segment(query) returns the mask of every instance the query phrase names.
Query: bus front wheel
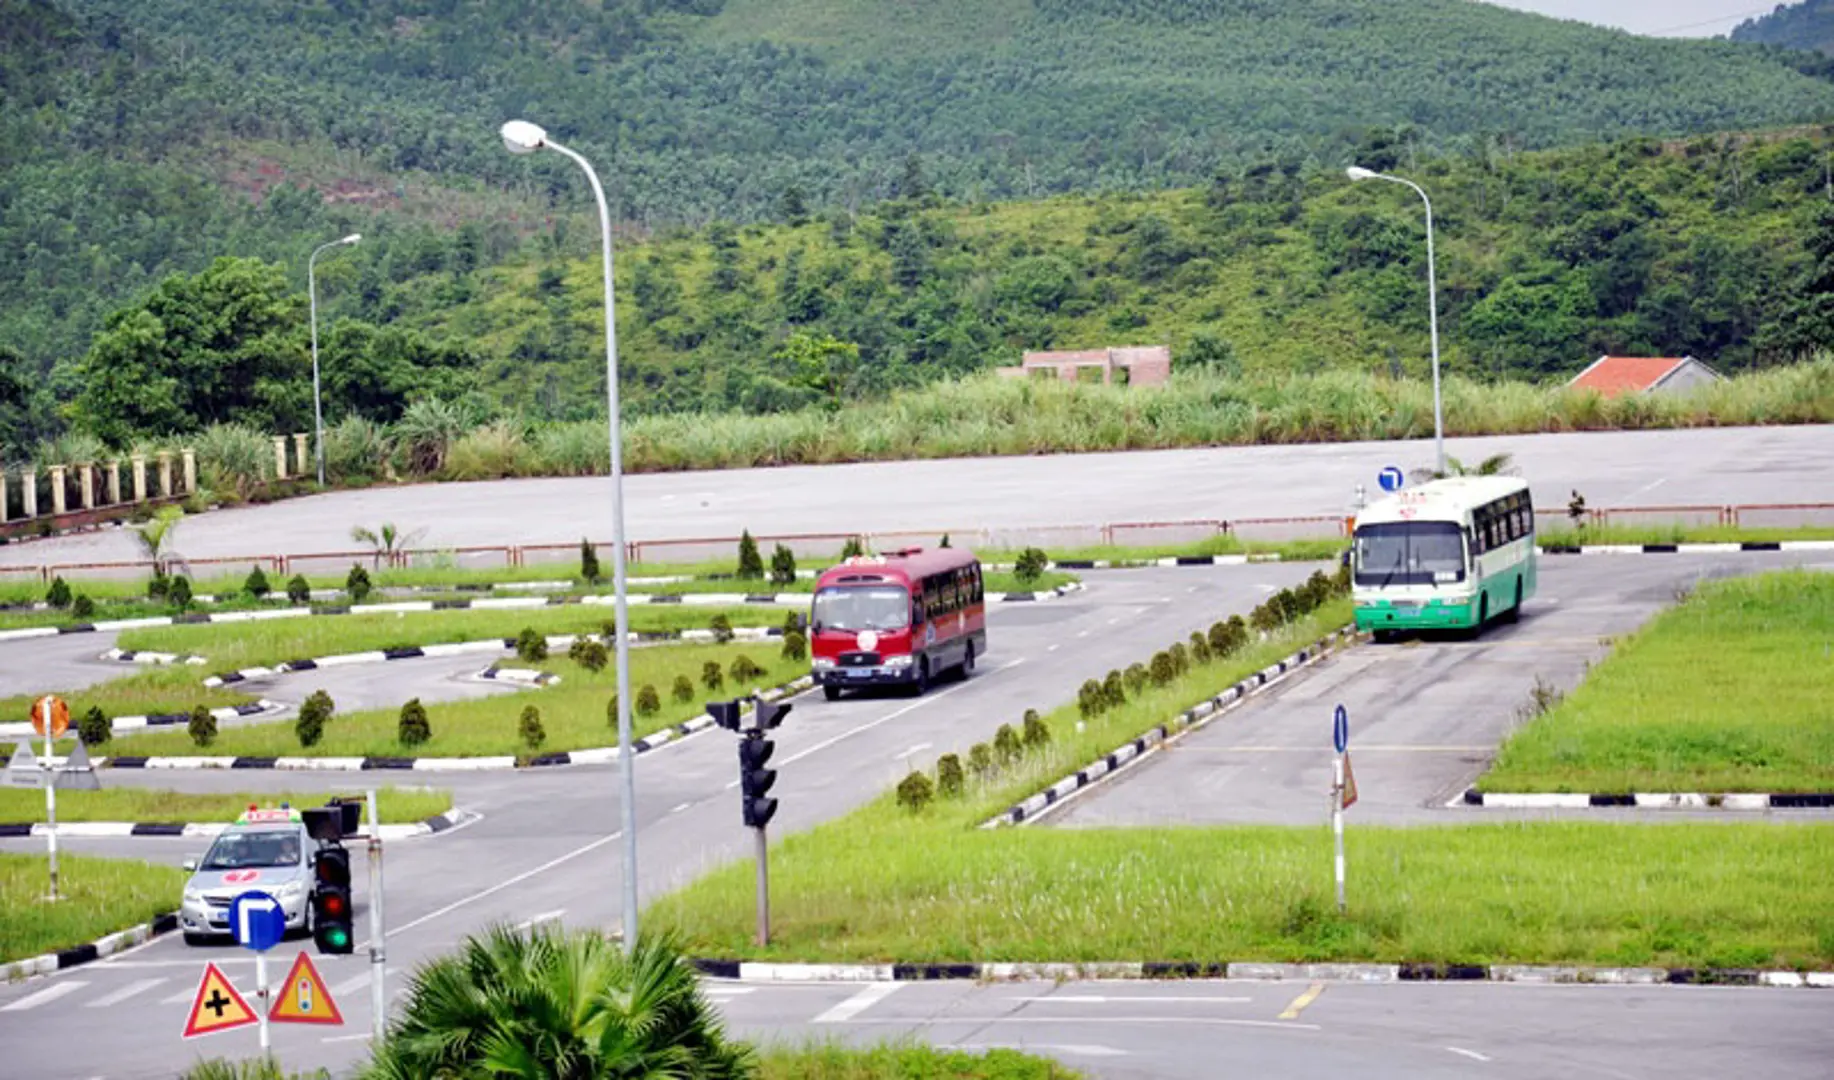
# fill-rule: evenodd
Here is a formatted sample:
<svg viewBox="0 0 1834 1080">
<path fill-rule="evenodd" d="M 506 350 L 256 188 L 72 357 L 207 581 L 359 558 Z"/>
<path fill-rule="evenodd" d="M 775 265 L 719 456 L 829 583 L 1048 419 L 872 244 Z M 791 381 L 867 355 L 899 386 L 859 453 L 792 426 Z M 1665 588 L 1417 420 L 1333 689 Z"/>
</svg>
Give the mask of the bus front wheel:
<svg viewBox="0 0 1834 1080">
<path fill-rule="evenodd" d="M 927 658 L 921 658 L 918 663 L 917 674 L 913 683 L 913 691 L 916 696 L 920 696 L 928 691 L 930 683 L 930 671 Z"/>
</svg>

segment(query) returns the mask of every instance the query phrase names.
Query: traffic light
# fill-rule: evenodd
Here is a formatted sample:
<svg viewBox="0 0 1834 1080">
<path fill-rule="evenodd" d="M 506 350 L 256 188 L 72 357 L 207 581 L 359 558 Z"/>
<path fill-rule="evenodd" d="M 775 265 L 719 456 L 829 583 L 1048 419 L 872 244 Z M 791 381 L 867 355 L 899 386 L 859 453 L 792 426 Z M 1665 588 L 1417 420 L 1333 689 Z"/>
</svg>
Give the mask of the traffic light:
<svg viewBox="0 0 1834 1080">
<path fill-rule="evenodd" d="M 706 707 L 707 713 L 719 727 L 734 731 L 738 730 L 742 703 L 738 700 L 719 702 L 707 702 Z"/>
<path fill-rule="evenodd" d="M 775 814 L 778 803 L 776 799 L 765 797 L 777 778 L 776 770 L 764 768 L 774 751 L 774 743 L 764 738 L 758 732 L 751 732 L 739 744 L 743 820 L 746 827 L 763 829 Z"/>
<path fill-rule="evenodd" d="M 760 731 L 773 729 L 779 727 L 792 708 L 792 704 L 784 702 L 770 702 L 759 700 L 756 706 L 756 713 L 754 721 L 755 728 Z"/>
<path fill-rule="evenodd" d="M 348 851 L 338 844 L 322 845 L 314 855 L 314 887 L 312 899 L 314 941 L 321 954 L 350 954 L 354 948 L 350 863 Z"/>
</svg>

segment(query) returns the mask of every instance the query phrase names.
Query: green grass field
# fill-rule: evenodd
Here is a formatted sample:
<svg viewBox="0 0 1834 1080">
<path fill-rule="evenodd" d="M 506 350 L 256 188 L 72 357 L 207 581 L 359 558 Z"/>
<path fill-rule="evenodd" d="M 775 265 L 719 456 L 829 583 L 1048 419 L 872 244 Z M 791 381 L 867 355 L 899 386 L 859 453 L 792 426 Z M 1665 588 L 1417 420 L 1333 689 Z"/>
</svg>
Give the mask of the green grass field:
<svg viewBox="0 0 1834 1080">
<path fill-rule="evenodd" d="M 208 689 L 200 685 L 207 669 L 183 665 L 144 668 L 122 664 L 122 677 L 77 690 L 68 691 L 55 687 L 47 687 L 35 694 L 0 698 L 0 721 L 30 721 L 31 703 L 44 693 L 55 693 L 66 701 L 70 709 L 72 728 L 89 708 L 97 705 L 108 717 L 173 713 L 192 710 L 198 703 L 214 708 L 252 702 L 252 696 L 233 687 Z"/>
<path fill-rule="evenodd" d="M 197 747 L 184 729 L 116 736 L 108 752 L 121 755 L 362 756 L 450 757 L 516 755 L 616 745 L 617 735 L 607 710 L 616 685 L 615 664 L 592 674 L 560 655 L 535 666 L 562 676 L 562 683 L 548 688 L 426 706 L 433 737 L 421 746 L 407 747 L 398 742 L 398 708 L 335 716 L 326 726 L 322 741 L 308 750 L 300 747 L 292 721 L 224 728 L 208 749 Z M 750 644 L 657 646 L 631 651 L 634 738 L 701 714 L 706 700 L 730 699 L 753 689 L 779 685 L 808 672 L 808 660 L 783 660 L 778 641 Z M 538 751 L 526 745 L 517 735 L 522 710 L 531 705 L 539 709 L 546 736 Z M 750 657 L 765 673 L 740 685 L 729 674 L 733 662 L 741 654 Z M 662 708 L 648 717 L 635 712 L 636 696 L 645 684 L 655 686 Z M 716 661 L 725 673 L 722 690 L 711 691 L 700 681 L 704 665 Z M 676 676 L 687 676 L 694 692 L 686 702 L 677 700 L 671 692 Z M 314 689 L 309 672 L 295 677 L 300 699 Z"/>
<path fill-rule="evenodd" d="M 1709 583 L 1626 640 L 1571 695 L 1511 737 L 1479 788 L 1499 792 L 1793 792 L 1834 790 L 1834 594 L 1834 573 L 1790 571 Z"/>
<path fill-rule="evenodd" d="M 1626 544 L 1775 542 L 1834 539 L 1834 528 L 1809 526 L 1789 528 L 1769 528 L 1738 526 L 1699 526 L 1676 523 L 1640 526 L 1618 525 L 1589 526 L 1579 530 L 1564 526 L 1554 527 L 1543 523 L 1538 529 L 1537 542 L 1543 546 L 1559 545 L 1568 546 Z"/>
<path fill-rule="evenodd" d="M 189 793 L 137 788 L 116 788 L 97 791 L 60 791 L 56 799 L 59 823 L 86 822 L 193 823 L 232 821 L 252 804 L 267 807 L 286 802 L 297 808 L 323 806 L 334 793 Z M 452 808 L 450 791 L 391 787 L 378 789 L 378 812 L 385 824 L 420 822 Z M 0 823 L 43 822 L 45 817 L 44 793 L 39 789 L 0 788 Z M 359 795 L 363 792 L 353 789 L 346 795 Z"/>
<path fill-rule="evenodd" d="M 760 1050 L 757 1080 L 1076 1080 L 1085 1075 L 1050 1059 L 1001 1048 L 973 1052 L 936 1048 L 916 1043 L 887 1043 L 869 1047 L 857 1047 L 838 1042 L 800 1046 L 766 1046 Z"/>
<path fill-rule="evenodd" d="M 0 919 L 0 963 L 80 945 L 176 909 L 187 873 L 178 866 L 60 854 L 60 901 L 48 902 L 48 870 L 45 856 L 0 853 L 0 907 L 7 915 Z"/>
</svg>

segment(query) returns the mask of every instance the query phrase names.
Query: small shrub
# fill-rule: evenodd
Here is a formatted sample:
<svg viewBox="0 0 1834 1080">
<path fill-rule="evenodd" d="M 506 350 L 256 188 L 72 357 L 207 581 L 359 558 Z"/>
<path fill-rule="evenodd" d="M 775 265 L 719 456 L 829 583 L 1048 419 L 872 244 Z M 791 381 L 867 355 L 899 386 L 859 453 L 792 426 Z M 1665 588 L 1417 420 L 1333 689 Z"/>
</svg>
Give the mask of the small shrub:
<svg viewBox="0 0 1834 1080">
<path fill-rule="evenodd" d="M 1150 662 L 1149 673 L 1152 684 L 1156 687 L 1166 686 L 1176 678 L 1176 673 L 1174 664 L 1170 654 L 1165 651 L 1161 651 L 1154 654 Z"/>
<path fill-rule="evenodd" d="M 1212 660 L 1213 656 L 1209 642 L 1205 635 L 1200 632 L 1193 632 L 1190 636 L 1190 643 L 1189 648 L 1191 659 L 1198 664 L 1207 664 Z"/>
<path fill-rule="evenodd" d="M 1127 691 L 1125 683 L 1125 677 L 1121 672 L 1111 670 L 1105 678 L 1102 684 L 1102 692 L 1108 708 L 1118 708 L 1124 706 L 1127 700 Z"/>
<path fill-rule="evenodd" d="M 585 642 L 576 661 L 584 670 L 595 674 L 605 668 L 610 660 L 610 652 L 602 641 L 581 636 L 580 640 Z"/>
<path fill-rule="evenodd" d="M 619 696 L 614 692 L 608 699 L 607 711 L 608 723 L 611 728 L 617 729 L 619 722 Z"/>
<path fill-rule="evenodd" d="M 717 661 L 708 660 L 704 663 L 701 676 L 702 683 L 709 691 L 717 691 L 723 688 L 724 678 L 721 666 Z"/>
<path fill-rule="evenodd" d="M 431 735 L 429 718 L 426 709 L 417 696 L 403 705 L 400 711 L 398 723 L 398 741 L 403 745 L 409 747 L 418 746 L 428 741 Z"/>
<path fill-rule="evenodd" d="M 1188 673 L 1190 666 L 1190 659 L 1185 646 L 1181 643 L 1176 643 L 1167 650 L 1175 678 Z"/>
<path fill-rule="evenodd" d="M 995 771 L 994 757 L 991 747 L 985 742 L 976 744 L 970 749 L 969 760 L 969 769 L 977 779 L 988 779 Z"/>
<path fill-rule="evenodd" d="M 1230 650 L 1233 651 L 1245 647 L 1248 643 L 1250 638 L 1248 625 L 1240 615 L 1232 615 L 1226 624 L 1231 642 Z"/>
<path fill-rule="evenodd" d="M 807 632 L 807 621 L 803 614 L 797 611 L 791 611 L 786 614 L 782 629 L 786 635 L 791 632 Z"/>
<path fill-rule="evenodd" d="M 797 573 L 796 561 L 792 551 L 781 543 L 775 546 L 771 560 L 770 579 L 775 585 L 788 586 L 795 584 Z"/>
<path fill-rule="evenodd" d="M 933 784 L 925 773 L 914 770 L 898 784 L 896 797 L 899 805 L 913 813 L 921 812 L 928 807 L 933 800 L 935 792 Z"/>
<path fill-rule="evenodd" d="M 184 575 L 174 576 L 170 581 L 167 597 L 170 603 L 181 612 L 187 610 L 192 603 L 193 595 L 190 582 Z"/>
<path fill-rule="evenodd" d="M 71 614 L 78 619 L 88 619 L 93 617 L 95 610 L 95 603 L 86 595 L 81 593 L 75 595 L 71 608 Z"/>
<path fill-rule="evenodd" d="M 1093 679 L 1085 681 L 1079 689 L 1077 703 L 1080 715 L 1086 719 L 1100 715 L 1109 706 L 1102 684 Z"/>
<path fill-rule="evenodd" d="M 671 693 L 675 701 L 685 704 L 692 701 L 695 695 L 694 685 L 686 675 L 677 675 L 672 685 Z"/>
<path fill-rule="evenodd" d="M 951 539 L 949 533 L 945 533 L 940 537 L 939 548 L 943 549 L 947 549 L 951 548 Z"/>
<path fill-rule="evenodd" d="M 599 560 L 594 547 L 587 538 L 582 538 L 581 545 L 581 568 L 580 573 L 582 580 L 590 584 L 597 584 L 601 579 L 601 570 Z"/>
<path fill-rule="evenodd" d="M 73 601 L 71 589 L 62 577 L 58 576 L 54 578 L 46 597 L 47 603 L 54 608 L 61 609 L 69 607 Z"/>
<path fill-rule="evenodd" d="M 576 663 L 580 660 L 587 645 L 592 639 L 587 635 L 575 635 L 569 646 L 567 653 L 567 659 Z"/>
<path fill-rule="evenodd" d="M 859 557 L 866 554 L 864 543 L 859 536 L 849 536 L 843 545 L 839 558 L 843 561 L 850 558 Z"/>
<path fill-rule="evenodd" d="M 655 715 L 661 708 L 661 702 L 658 692 L 653 684 L 646 683 L 638 690 L 635 703 L 635 708 L 637 713 L 646 717 Z"/>
<path fill-rule="evenodd" d="M 731 642 L 735 635 L 729 617 L 722 613 L 714 616 L 711 621 L 710 628 L 716 643 L 723 644 Z"/>
<path fill-rule="evenodd" d="M 82 716 L 78 725 L 79 738 L 85 746 L 97 746 L 106 744 L 112 737 L 112 724 L 99 706 L 91 706 Z"/>
<path fill-rule="evenodd" d="M 353 564 L 345 583 L 345 589 L 351 598 L 352 602 L 359 604 L 363 603 L 372 591 L 372 584 L 368 572 L 358 564 Z"/>
<path fill-rule="evenodd" d="M 940 795 L 948 798 L 959 797 L 965 789 L 965 777 L 962 764 L 958 755 L 952 753 L 943 755 L 937 762 L 937 788 Z"/>
<path fill-rule="evenodd" d="M 740 684 L 756 679 L 765 672 L 749 656 L 741 654 L 733 660 L 728 670 L 733 681 Z"/>
<path fill-rule="evenodd" d="M 1024 715 L 1022 741 L 1025 747 L 1029 749 L 1042 748 L 1051 742 L 1051 734 L 1049 728 L 1036 709 L 1028 709 Z"/>
<path fill-rule="evenodd" d="M 1145 687 L 1149 680 L 1149 674 L 1145 666 L 1139 663 L 1134 663 L 1127 668 L 1123 676 L 1126 689 L 1129 693 L 1137 696 Z"/>
<path fill-rule="evenodd" d="M 166 599 L 169 591 L 170 579 L 161 569 L 156 568 L 149 582 L 147 592 L 149 600 L 162 601 Z"/>
<path fill-rule="evenodd" d="M 245 580 L 243 587 L 244 592 L 253 599 L 262 600 L 271 592 L 271 586 L 266 575 L 260 566 L 254 566 Z"/>
<path fill-rule="evenodd" d="M 524 707 L 521 713 L 518 728 L 518 737 L 531 752 L 537 752 L 546 739 L 539 709 L 533 704 Z"/>
<path fill-rule="evenodd" d="M 199 704 L 191 713 L 187 729 L 188 733 L 194 744 L 200 747 L 208 747 L 213 743 L 218 733 L 218 721 L 208 708 Z"/>
<path fill-rule="evenodd" d="M 1017 762 L 1023 755 L 1023 747 L 1017 731 L 1009 724 L 1002 724 L 996 732 L 994 743 L 994 755 L 1002 767 L 1007 767 Z"/>
<path fill-rule="evenodd" d="M 1279 625 L 1280 617 L 1271 599 L 1254 608 L 1250 615 L 1249 624 L 1254 630 L 1263 634 L 1270 633 Z"/>
<path fill-rule="evenodd" d="M 739 542 L 736 575 L 741 580 L 756 580 L 764 577 L 764 566 L 756 542 L 748 531 L 744 530 Z"/>
<path fill-rule="evenodd" d="M 801 661 L 806 659 L 808 655 L 808 641 L 804 634 L 799 631 L 789 631 L 784 634 L 781 655 L 784 659 L 794 661 Z"/>
<path fill-rule="evenodd" d="M 310 598 L 310 585 L 303 575 L 295 575 L 287 584 L 286 591 L 288 599 L 291 603 L 298 605 L 309 603 Z"/>
<path fill-rule="evenodd" d="M 516 642 L 516 653 L 519 659 L 529 663 L 535 663 L 545 660 L 548 656 L 548 648 L 545 637 L 532 627 L 525 627 L 518 636 Z"/>
<path fill-rule="evenodd" d="M 334 703 L 328 694 L 321 689 L 313 692 L 301 705 L 296 723 L 296 733 L 302 748 L 310 748 L 321 741 L 325 725 L 334 712 Z"/>
<path fill-rule="evenodd" d="M 1213 655 L 1220 658 L 1233 651 L 1235 645 L 1230 633 L 1228 625 L 1222 622 L 1216 622 L 1210 627 L 1207 634 L 1207 640 Z"/>
<path fill-rule="evenodd" d="M 1015 578 L 1022 584 L 1029 585 L 1035 583 L 1043 574 L 1048 564 L 1048 557 L 1045 552 L 1035 547 L 1030 547 L 1022 551 L 1015 562 L 1014 569 Z"/>
</svg>

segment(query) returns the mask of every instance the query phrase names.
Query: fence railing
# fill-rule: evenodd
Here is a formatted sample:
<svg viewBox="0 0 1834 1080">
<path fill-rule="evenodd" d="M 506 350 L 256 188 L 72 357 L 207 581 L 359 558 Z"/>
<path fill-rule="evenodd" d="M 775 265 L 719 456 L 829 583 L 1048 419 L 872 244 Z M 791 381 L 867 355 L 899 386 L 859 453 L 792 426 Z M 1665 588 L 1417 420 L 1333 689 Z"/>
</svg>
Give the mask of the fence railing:
<svg viewBox="0 0 1834 1080">
<path fill-rule="evenodd" d="M 799 558 L 834 558 L 854 539 L 870 550 L 887 551 L 910 546 L 935 546 L 946 535 L 953 545 L 990 550 L 1178 546 L 1226 536 L 1247 542 L 1346 538 L 1352 522 L 1348 516 L 1313 515 L 1285 517 L 1258 517 L 841 533 L 762 534 L 754 537 L 766 557 L 777 543 L 787 547 Z M 259 566 L 268 574 L 337 574 L 355 562 L 366 567 L 486 569 L 576 565 L 580 544 L 574 542 L 411 549 L 387 553 L 363 550 L 193 558 L 182 560 L 194 573 L 203 566 L 238 575 Z M 1834 503 L 1782 503 L 1722 506 L 1682 505 L 1585 509 L 1577 520 L 1564 508 L 1545 508 L 1535 511 L 1541 527 L 1583 525 L 1589 528 L 1691 526 L 1774 528 L 1834 525 Z M 632 541 L 626 544 L 626 559 L 632 563 L 694 563 L 732 560 L 739 537 L 725 536 Z M 0 565 L 0 583 L 21 579 L 134 578 L 152 573 L 152 561 L 135 561 Z M 595 543 L 602 553 L 610 545 Z"/>
</svg>

